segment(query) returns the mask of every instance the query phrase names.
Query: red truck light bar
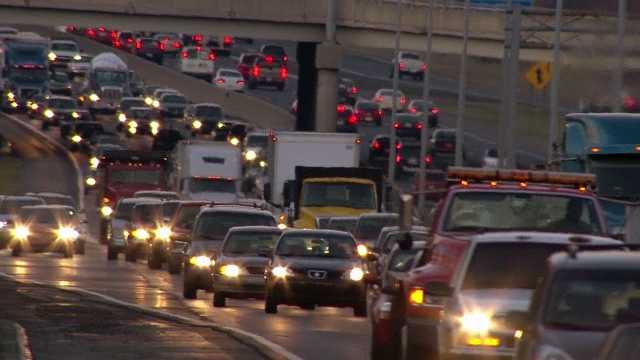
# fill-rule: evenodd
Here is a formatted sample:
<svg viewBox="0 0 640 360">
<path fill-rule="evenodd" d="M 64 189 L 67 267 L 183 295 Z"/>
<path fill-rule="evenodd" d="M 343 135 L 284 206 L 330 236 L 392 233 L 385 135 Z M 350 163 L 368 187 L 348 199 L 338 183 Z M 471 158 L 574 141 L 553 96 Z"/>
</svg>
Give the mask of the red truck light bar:
<svg viewBox="0 0 640 360">
<path fill-rule="evenodd" d="M 166 165 L 169 161 L 168 157 L 163 152 L 151 152 L 128 150 L 109 150 L 104 152 L 100 160 L 99 167 L 103 168 L 109 165 L 117 164 L 122 165 Z"/>
<path fill-rule="evenodd" d="M 595 187 L 596 183 L 596 179 L 595 174 L 585 174 L 522 170 L 496 169 L 485 169 L 462 167 L 448 167 L 448 178 L 454 180 L 460 180 L 468 182 L 477 181 L 489 181 L 493 184 L 499 181 L 525 183 L 532 183 L 562 185 L 568 186 L 585 187 Z"/>
</svg>

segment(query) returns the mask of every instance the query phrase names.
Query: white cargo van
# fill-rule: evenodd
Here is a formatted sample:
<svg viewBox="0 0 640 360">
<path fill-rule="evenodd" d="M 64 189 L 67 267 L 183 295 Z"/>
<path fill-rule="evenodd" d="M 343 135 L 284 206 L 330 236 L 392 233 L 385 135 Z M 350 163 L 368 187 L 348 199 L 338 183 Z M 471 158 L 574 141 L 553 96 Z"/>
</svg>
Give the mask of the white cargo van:
<svg viewBox="0 0 640 360">
<path fill-rule="evenodd" d="M 183 48 L 180 61 L 180 71 L 187 75 L 202 79 L 211 83 L 215 73 L 215 62 L 216 56 L 210 49 L 197 45 L 198 46 L 185 47 Z"/>
</svg>

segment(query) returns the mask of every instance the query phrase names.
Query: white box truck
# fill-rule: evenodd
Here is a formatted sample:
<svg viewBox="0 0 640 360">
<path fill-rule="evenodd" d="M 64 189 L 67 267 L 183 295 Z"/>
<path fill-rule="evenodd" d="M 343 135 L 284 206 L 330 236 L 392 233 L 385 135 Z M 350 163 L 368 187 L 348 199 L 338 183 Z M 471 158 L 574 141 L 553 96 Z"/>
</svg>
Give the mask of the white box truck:
<svg viewBox="0 0 640 360">
<path fill-rule="evenodd" d="M 170 179 L 173 189 L 185 200 L 205 200 L 220 203 L 237 203 L 241 195 L 240 189 L 242 178 L 242 158 L 240 148 L 225 142 L 214 142 L 206 140 L 184 140 L 179 143 L 171 155 L 172 169 Z"/>
<path fill-rule="evenodd" d="M 344 133 L 287 132 L 281 132 L 275 131 L 268 146 L 268 180 L 270 193 L 269 197 L 272 204 L 286 207 L 290 204 L 283 204 L 283 190 L 285 181 L 295 179 L 295 166 L 324 167 L 358 167 L 360 163 L 360 139 L 358 134 Z"/>
</svg>

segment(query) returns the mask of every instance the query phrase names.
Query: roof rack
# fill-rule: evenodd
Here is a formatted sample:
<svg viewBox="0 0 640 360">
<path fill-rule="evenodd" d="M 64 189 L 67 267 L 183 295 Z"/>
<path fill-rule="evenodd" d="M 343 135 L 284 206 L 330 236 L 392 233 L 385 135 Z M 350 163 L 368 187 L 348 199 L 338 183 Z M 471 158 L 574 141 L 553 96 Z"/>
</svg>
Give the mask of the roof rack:
<svg viewBox="0 0 640 360">
<path fill-rule="evenodd" d="M 528 170 L 494 169 L 488 169 L 464 167 L 448 167 L 448 174 L 449 180 L 457 180 L 469 182 L 496 182 L 500 181 L 516 183 L 529 183 L 546 184 L 559 186 L 586 187 L 594 188 L 596 185 L 596 179 L 595 174 L 572 173 Z"/>
</svg>

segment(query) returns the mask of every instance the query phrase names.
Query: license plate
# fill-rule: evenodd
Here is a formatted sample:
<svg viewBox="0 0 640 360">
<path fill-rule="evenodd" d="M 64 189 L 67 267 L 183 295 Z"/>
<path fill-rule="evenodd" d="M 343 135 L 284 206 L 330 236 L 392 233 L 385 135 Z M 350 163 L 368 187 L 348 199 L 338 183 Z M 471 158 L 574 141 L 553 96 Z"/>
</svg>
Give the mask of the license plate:
<svg viewBox="0 0 640 360">
<path fill-rule="evenodd" d="M 337 121 L 337 125 L 344 125 L 344 120 L 340 120 L 342 119 L 338 120 Z"/>
<path fill-rule="evenodd" d="M 373 119 L 373 117 L 369 115 L 370 116 L 366 116 L 365 119 L 367 121 L 372 121 Z"/>
<path fill-rule="evenodd" d="M 208 65 L 204 63 L 200 63 L 199 62 L 198 67 L 202 68 L 206 68 L 207 66 Z"/>
<path fill-rule="evenodd" d="M 408 159 L 408 163 L 412 165 L 417 165 L 418 161 L 417 162 L 417 158 L 413 157 Z"/>
<path fill-rule="evenodd" d="M 405 126 L 403 127 L 408 128 L 412 128 L 412 124 L 411 123 L 407 123 L 403 125 Z"/>
<path fill-rule="evenodd" d="M 271 82 L 274 80 L 271 78 L 267 78 L 267 82 Z"/>
<path fill-rule="evenodd" d="M 153 54 L 149 52 L 147 52 L 146 55 L 148 57 L 153 57 Z"/>
</svg>

